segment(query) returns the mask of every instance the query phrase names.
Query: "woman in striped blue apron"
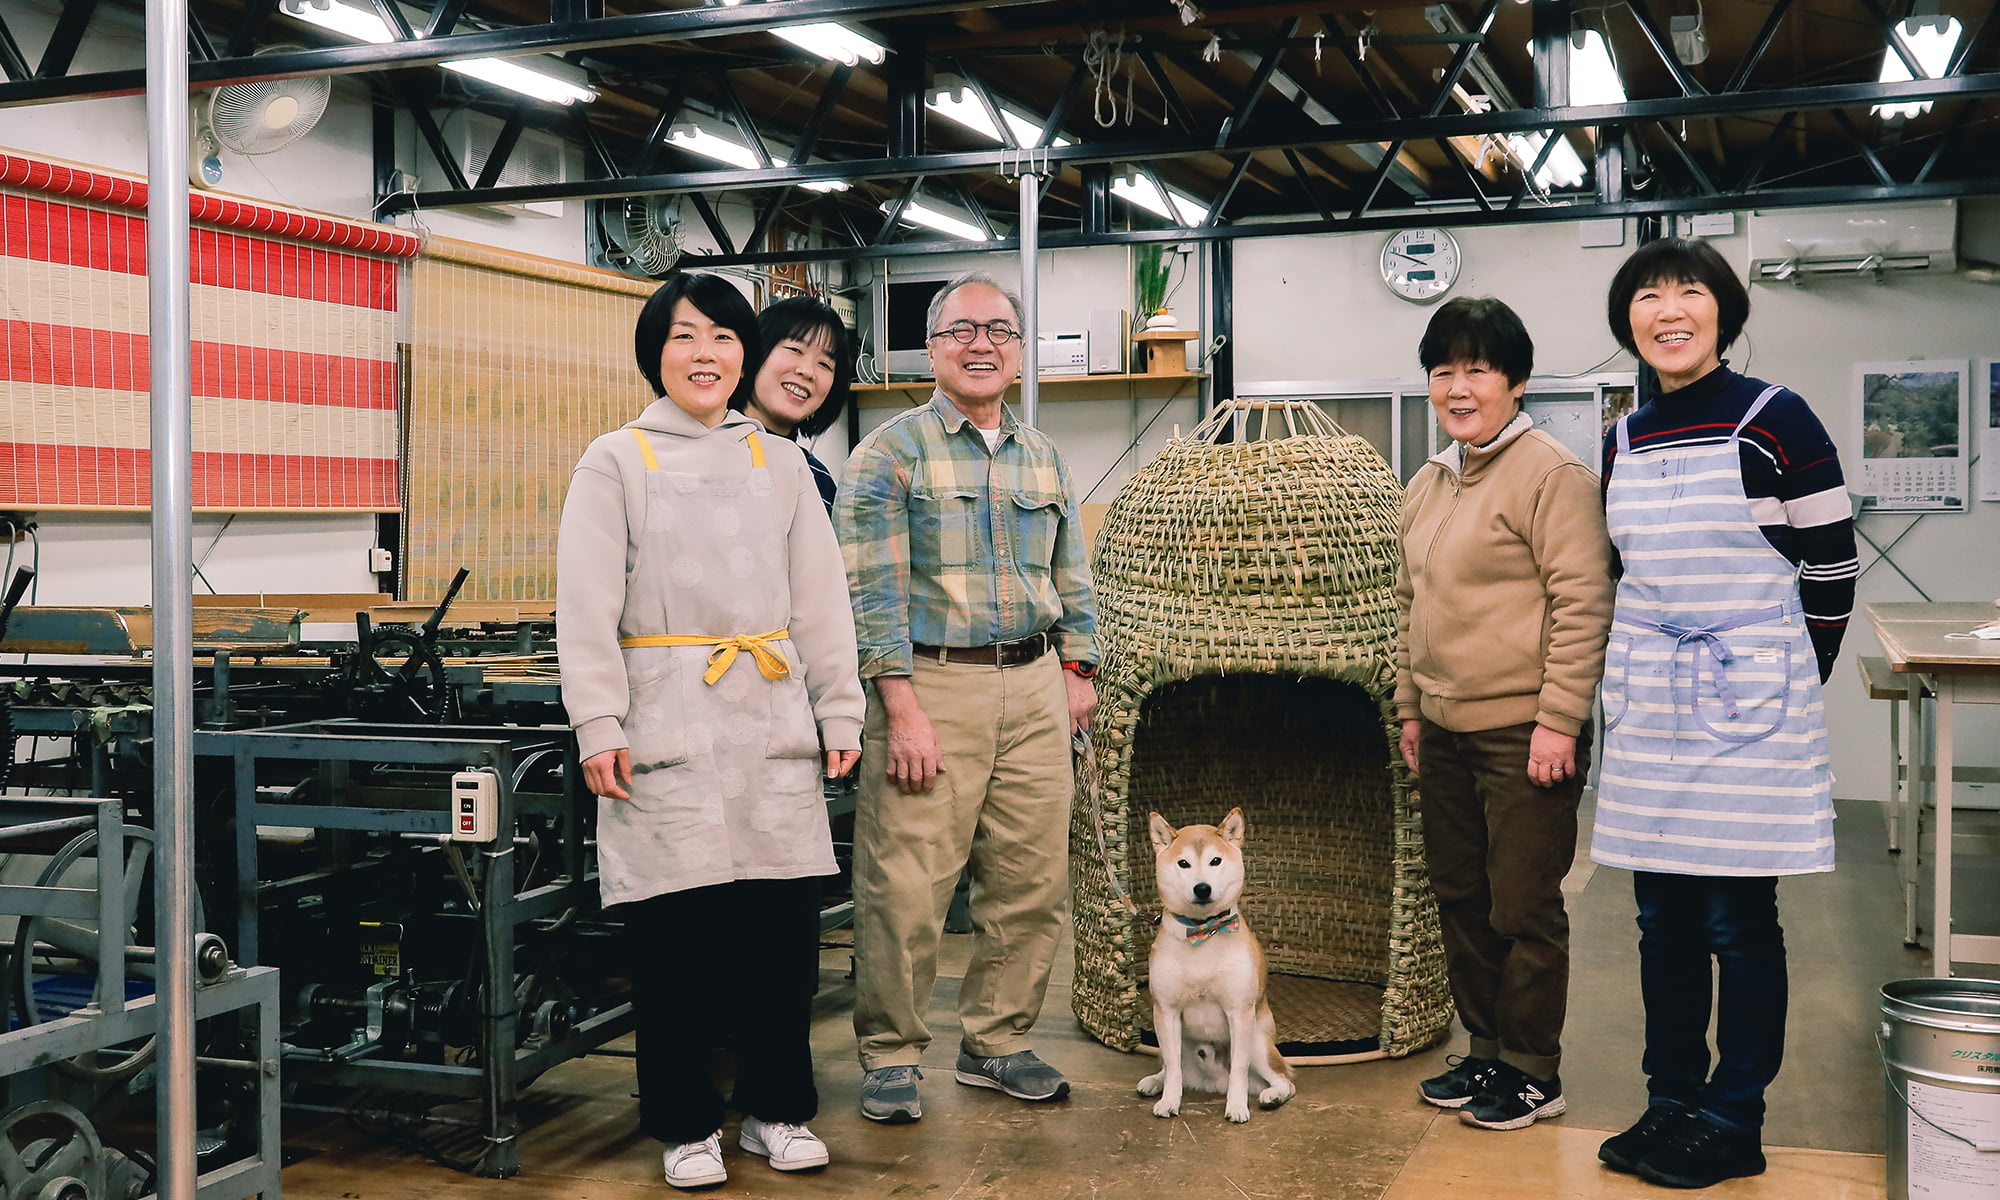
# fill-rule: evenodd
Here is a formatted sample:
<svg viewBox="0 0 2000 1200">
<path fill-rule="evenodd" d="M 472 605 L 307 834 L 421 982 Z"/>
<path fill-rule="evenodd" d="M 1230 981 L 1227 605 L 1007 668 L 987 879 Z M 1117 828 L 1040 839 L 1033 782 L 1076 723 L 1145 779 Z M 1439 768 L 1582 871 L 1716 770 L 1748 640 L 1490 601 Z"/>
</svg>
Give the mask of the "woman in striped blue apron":
<svg viewBox="0 0 2000 1200">
<path fill-rule="evenodd" d="M 1831 782 L 1821 690 L 1852 603 L 1854 556 L 1850 511 L 1837 457 L 1823 426 L 1795 393 L 1731 372 L 1719 359 L 1748 319 L 1748 293 L 1721 255 L 1704 242 L 1663 239 L 1639 249 L 1613 278 L 1607 311 L 1614 336 L 1659 375 L 1660 395 L 1618 423 L 1605 440 L 1607 524 L 1621 568 L 1602 690 L 1606 730 L 1592 847 L 1593 861 L 1635 871 L 1650 1107 L 1633 1127 L 1602 1144 L 1601 1161 L 1666 1186 L 1697 1187 L 1762 1172 L 1763 1096 L 1782 1060 L 1787 1003 L 1784 941 L 1775 903 L 1778 877 L 1834 869 Z M 1713 1072 L 1707 1034 L 1713 994 L 1718 1018 Z"/>
</svg>

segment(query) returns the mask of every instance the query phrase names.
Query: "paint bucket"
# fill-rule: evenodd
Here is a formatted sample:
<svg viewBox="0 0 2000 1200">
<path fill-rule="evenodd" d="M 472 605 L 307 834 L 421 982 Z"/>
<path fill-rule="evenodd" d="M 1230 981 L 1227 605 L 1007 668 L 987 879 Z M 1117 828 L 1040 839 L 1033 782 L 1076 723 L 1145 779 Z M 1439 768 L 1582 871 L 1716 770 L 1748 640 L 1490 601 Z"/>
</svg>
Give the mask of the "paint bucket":
<svg viewBox="0 0 2000 1200">
<path fill-rule="evenodd" d="M 1881 988 L 1883 1018 L 1877 1038 L 1884 1072 L 1888 1195 L 1891 1200 L 1985 1200 L 2000 1195 L 2000 981 L 1956 978 L 1922 978 L 1890 982 Z"/>
</svg>

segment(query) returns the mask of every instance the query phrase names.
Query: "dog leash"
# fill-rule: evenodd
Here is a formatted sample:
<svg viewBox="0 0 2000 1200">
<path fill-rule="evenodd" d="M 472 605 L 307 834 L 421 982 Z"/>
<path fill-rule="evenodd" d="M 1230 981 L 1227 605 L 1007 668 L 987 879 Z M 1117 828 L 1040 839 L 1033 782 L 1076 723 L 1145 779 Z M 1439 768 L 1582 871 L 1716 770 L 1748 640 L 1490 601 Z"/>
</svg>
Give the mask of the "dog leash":
<svg viewBox="0 0 2000 1200">
<path fill-rule="evenodd" d="M 1121 885 L 1110 857 L 1103 821 L 1101 780 L 1093 745 L 1086 730 L 1073 734 L 1072 744 L 1077 784 L 1088 796 L 1099 858 L 1104 868 L 1113 895 L 1134 917 L 1157 926 L 1161 919 L 1159 915 L 1144 913 Z"/>
</svg>

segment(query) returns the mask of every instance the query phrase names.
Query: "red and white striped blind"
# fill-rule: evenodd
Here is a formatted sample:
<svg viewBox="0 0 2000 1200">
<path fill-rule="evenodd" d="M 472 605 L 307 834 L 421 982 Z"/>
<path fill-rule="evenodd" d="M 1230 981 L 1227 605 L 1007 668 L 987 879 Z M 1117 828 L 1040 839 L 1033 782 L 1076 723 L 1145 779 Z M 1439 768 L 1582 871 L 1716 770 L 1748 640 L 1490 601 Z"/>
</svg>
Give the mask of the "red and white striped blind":
<svg viewBox="0 0 2000 1200">
<path fill-rule="evenodd" d="M 193 496 L 201 509 L 396 510 L 399 506 L 398 351 L 401 260 L 416 255 L 420 239 L 406 232 L 196 193 L 191 250 Z M 0 509 L 145 509 L 149 500 L 149 467 L 145 183 L 0 153 Z"/>
</svg>

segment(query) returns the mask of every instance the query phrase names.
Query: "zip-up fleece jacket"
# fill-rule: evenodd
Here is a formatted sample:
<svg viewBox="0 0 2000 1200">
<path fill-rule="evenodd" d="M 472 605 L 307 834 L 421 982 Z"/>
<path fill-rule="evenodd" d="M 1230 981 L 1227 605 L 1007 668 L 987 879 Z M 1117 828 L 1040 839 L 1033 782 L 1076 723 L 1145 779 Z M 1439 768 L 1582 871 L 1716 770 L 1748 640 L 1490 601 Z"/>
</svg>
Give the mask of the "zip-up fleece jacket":
<svg viewBox="0 0 2000 1200">
<path fill-rule="evenodd" d="M 1399 720 L 1423 717 L 1453 732 L 1471 732 L 1533 722 L 1574 737 L 1588 723 L 1603 668 L 1614 593 L 1610 570 L 1611 551 L 1597 477 L 1558 442 L 1519 413 L 1497 439 L 1482 448 L 1455 443 L 1428 461 L 1407 486 L 1399 535 L 1403 552 L 1396 585 L 1399 613 L 1396 707 Z"/>
</svg>

